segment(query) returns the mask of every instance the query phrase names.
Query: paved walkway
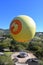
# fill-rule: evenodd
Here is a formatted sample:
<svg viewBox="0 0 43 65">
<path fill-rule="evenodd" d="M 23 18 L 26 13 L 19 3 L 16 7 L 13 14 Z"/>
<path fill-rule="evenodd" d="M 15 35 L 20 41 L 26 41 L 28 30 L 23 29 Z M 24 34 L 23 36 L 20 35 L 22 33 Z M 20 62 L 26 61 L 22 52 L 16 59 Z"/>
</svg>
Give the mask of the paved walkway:
<svg viewBox="0 0 43 65">
<path fill-rule="evenodd" d="M 29 64 L 25 64 L 15 63 L 15 65 L 27 65 Z"/>
<path fill-rule="evenodd" d="M 16 58 L 18 59 L 18 62 L 23 63 L 25 63 L 28 59 L 35 58 L 37 58 L 32 54 L 34 53 L 28 53 L 28 56 L 24 58 L 18 58 L 17 55 L 19 55 L 19 52 L 15 52 L 15 53 L 11 55 L 11 58 L 12 60 Z"/>
</svg>

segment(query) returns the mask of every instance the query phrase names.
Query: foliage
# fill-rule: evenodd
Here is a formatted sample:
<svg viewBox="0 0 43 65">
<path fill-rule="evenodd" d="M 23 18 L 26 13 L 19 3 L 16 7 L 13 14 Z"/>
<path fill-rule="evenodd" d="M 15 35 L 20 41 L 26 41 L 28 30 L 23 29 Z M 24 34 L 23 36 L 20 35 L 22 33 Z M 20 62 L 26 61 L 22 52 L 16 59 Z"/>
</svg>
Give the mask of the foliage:
<svg viewBox="0 0 43 65">
<path fill-rule="evenodd" d="M 4 53 L 3 57 L 1 54 L 0 57 L 0 65 L 13 65 L 13 61 L 11 59 L 10 55 L 6 53 L 8 53 L 9 52 L 5 53 Z M 10 54 L 11 54 L 11 53 L 10 52 Z"/>
<path fill-rule="evenodd" d="M 27 53 L 27 51 L 31 51 L 40 59 L 42 59 L 43 57 L 43 32 L 40 36 L 39 33 L 37 33 L 33 40 L 29 42 L 26 43 L 18 42 L 14 40 L 13 39 L 10 34 L 3 35 L 1 36 L 6 38 L 0 41 L 0 51 L 3 51 L 3 49 L 9 48 L 10 51 L 25 51 L 25 49 Z M 42 61 L 40 61 L 40 65 L 43 65 Z M 1 61 L 1 56 L 0 59 L 1 63 L 2 62 L 4 61 Z M 6 55 L 6 58 L 5 59 L 8 57 Z M 7 60 L 5 60 L 5 61 L 6 61 Z M 9 62 L 10 62 L 10 61 L 9 60 Z"/>
<path fill-rule="evenodd" d="M 43 65 L 43 60 L 39 60 L 39 65 Z"/>
</svg>

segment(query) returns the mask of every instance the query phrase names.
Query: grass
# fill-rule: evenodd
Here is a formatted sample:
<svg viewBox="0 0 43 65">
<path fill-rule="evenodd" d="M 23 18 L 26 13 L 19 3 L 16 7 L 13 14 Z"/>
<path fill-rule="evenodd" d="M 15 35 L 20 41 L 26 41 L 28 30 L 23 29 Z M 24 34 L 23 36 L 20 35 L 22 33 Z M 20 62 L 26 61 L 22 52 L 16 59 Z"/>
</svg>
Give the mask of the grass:
<svg viewBox="0 0 43 65">
<path fill-rule="evenodd" d="M 11 65 L 13 65 L 13 61 L 11 59 L 11 54 L 14 52 L 4 52 L 4 55 L 2 56 L 0 56 L 0 63 L 3 63 L 6 65 L 6 64 Z M 1 65 L 3 64 L 0 64 Z"/>
<path fill-rule="evenodd" d="M 13 52 L 5 52 L 3 53 L 7 56 L 10 56 Z"/>
<path fill-rule="evenodd" d="M 39 60 L 39 65 L 43 65 L 43 60 Z"/>
</svg>

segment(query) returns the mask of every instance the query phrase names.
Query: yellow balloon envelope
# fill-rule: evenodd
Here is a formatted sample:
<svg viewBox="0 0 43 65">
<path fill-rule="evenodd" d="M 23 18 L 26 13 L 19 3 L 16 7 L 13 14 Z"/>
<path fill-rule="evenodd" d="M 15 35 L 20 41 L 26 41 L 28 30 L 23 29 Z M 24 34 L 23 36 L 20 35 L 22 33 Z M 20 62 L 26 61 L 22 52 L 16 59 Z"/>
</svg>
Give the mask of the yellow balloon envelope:
<svg viewBox="0 0 43 65">
<path fill-rule="evenodd" d="M 19 42 L 27 42 L 31 40 L 34 36 L 36 31 L 36 25 L 34 21 L 31 17 L 25 15 L 21 15 L 16 17 L 15 17 L 12 21 L 10 25 L 10 32 L 12 36 L 14 39 L 15 40 Z"/>
</svg>

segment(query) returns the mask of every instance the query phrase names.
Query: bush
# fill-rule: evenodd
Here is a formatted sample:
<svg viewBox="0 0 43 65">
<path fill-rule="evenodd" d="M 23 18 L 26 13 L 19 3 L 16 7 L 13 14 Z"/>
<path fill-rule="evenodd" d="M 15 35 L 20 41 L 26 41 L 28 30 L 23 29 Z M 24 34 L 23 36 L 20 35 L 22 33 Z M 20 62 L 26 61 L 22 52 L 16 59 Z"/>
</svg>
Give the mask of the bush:
<svg viewBox="0 0 43 65">
<path fill-rule="evenodd" d="M 43 57 L 43 51 L 39 49 L 39 50 L 36 51 L 35 55 L 39 58 Z"/>
</svg>

